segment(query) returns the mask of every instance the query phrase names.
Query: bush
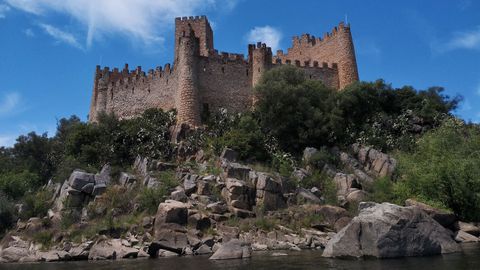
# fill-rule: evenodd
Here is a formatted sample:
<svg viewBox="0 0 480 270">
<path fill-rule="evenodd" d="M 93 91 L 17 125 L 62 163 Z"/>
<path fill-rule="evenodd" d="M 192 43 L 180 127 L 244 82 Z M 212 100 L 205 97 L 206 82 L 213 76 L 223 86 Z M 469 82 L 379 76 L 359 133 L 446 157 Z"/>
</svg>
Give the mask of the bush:
<svg viewBox="0 0 480 270">
<path fill-rule="evenodd" d="M 173 188 L 176 186 L 174 172 L 166 171 L 161 173 L 155 176 L 160 182 L 160 186 L 153 188 L 144 188 L 142 189 L 138 198 L 138 201 L 140 205 L 140 210 L 144 210 L 151 214 L 155 214 L 157 210 L 160 203 L 165 201 L 165 200 L 170 194 Z"/>
<path fill-rule="evenodd" d="M 466 124 L 458 119 L 452 118 L 447 120 L 438 128 L 429 132 L 418 141 L 417 149 L 412 153 L 404 153 L 399 156 L 399 166 L 401 178 L 397 188 L 399 197 L 403 200 L 409 197 L 415 197 L 421 200 L 432 202 L 452 210 L 464 220 L 480 220 L 480 129 L 479 125 Z"/>
<path fill-rule="evenodd" d="M 316 187 L 320 190 L 326 204 L 336 205 L 338 203 L 337 198 L 337 190 L 332 178 L 321 172 L 317 170 L 312 173 L 312 176 L 307 177 L 297 184 L 302 187 L 308 189 L 312 189 L 310 188 Z"/>
<path fill-rule="evenodd" d="M 6 195 L 14 199 L 17 199 L 21 197 L 28 191 L 32 191 L 39 187 L 40 183 L 39 177 L 35 174 L 28 171 L 23 171 L 21 172 L 9 172 L 0 174 L 0 191 Z"/>
<path fill-rule="evenodd" d="M 8 229 L 14 224 L 15 220 L 15 216 L 14 205 L 8 200 L 6 195 L 1 192 L 0 193 L 0 237 L 3 236 L 4 232 Z"/>
<path fill-rule="evenodd" d="M 388 202 L 392 203 L 403 204 L 403 202 L 399 201 L 398 198 L 395 184 L 392 180 L 387 177 L 382 177 L 377 179 L 373 182 L 371 186 L 364 186 L 365 190 L 369 193 L 368 199 L 377 203 Z"/>
<path fill-rule="evenodd" d="M 303 164 L 306 166 L 310 165 L 311 166 L 320 170 L 327 164 L 336 165 L 338 162 L 338 157 L 333 154 L 325 147 L 321 147 L 310 159 L 307 164 Z"/>
<path fill-rule="evenodd" d="M 240 160 L 259 161 L 265 161 L 269 159 L 268 154 L 265 148 L 265 136 L 260 127 L 256 119 L 252 115 L 248 114 L 240 117 L 239 122 L 222 136 L 219 139 L 221 148 L 228 147 L 238 152 Z"/>
<path fill-rule="evenodd" d="M 47 215 L 48 211 L 50 208 L 52 201 L 52 193 L 48 191 L 44 190 L 40 190 L 35 193 L 31 194 L 27 194 L 24 199 L 24 206 L 25 208 L 22 214 L 22 219 L 27 219 L 31 217 L 37 217 L 41 218 Z"/>
</svg>

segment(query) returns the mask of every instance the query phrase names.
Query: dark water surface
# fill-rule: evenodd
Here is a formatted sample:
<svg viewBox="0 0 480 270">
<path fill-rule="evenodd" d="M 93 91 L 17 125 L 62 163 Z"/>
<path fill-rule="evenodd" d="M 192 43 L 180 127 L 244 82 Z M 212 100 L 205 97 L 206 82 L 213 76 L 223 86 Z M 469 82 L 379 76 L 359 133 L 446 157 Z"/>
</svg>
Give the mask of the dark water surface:
<svg viewBox="0 0 480 270">
<path fill-rule="evenodd" d="M 11 270 L 79 270 L 128 270 L 132 269 L 139 270 L 164 269 L 169 270 L 204 270 L 227 269 L 280 269 L 284 270 L 295 269 L 353 269 L 372 270 L 381 269 L 396 270 L 400 269 L 429 270 L 480 269 L 480 244 L 474 244 L 462 245 L 463 253 L 424 257 L 378 260 L 374 259 L 360 260 L 350 260 L 328 259 L 321 257 L 321 251 L 284 252 L 289 256 L 272 256 L 272 252 L 255 252 L 253 258 L 244 260 L 210 261 L 207 256 L 162 258 L 156 259 L 140 259 L 113 261 L 106 261 L 90 262 L 86 261 L 78 262 L 52 263 L 20 264 L 8 264 L 0 265 L 0 269 Z"/>
</svg>

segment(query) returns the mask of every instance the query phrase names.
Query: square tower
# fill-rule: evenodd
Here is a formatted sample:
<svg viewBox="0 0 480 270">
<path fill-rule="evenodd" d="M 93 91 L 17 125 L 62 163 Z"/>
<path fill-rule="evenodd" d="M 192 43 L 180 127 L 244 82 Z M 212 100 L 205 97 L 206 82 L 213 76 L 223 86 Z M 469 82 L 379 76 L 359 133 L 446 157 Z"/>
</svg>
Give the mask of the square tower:
<svg viewBox="0 0 480 270">
<path fill-rule="evenodd" d="M 199 40 L 199 50 L 200 56 L 208 57 L 214 49 L 213 40 L 213 32 L 211 27 L 206 17 L 207 16 L 191 16 L 189 17 L 175 18 L 175 61 L 178 57 L 179 42 L 181 37 L 188 36 L 193 29 L 195 35 Z"/>
</svg>

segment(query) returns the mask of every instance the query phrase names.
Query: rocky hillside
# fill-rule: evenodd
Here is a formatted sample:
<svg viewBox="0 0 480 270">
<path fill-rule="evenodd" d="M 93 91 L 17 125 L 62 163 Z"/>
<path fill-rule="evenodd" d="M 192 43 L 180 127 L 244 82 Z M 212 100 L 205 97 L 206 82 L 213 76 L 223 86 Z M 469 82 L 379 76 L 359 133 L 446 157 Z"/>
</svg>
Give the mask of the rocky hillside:
<svg viewBox="0 0 480 270">
<path fill-rule="evenodd" d="M 413 200 L 406 202 L 410 207 L 407 212 L 398 206 L 383 205 L 375 211 L 366 212 L 372 205 L 361 204 L 358 218 L 351 210 L 370 196 L 365 188 L 381 177 L 391 176 L 397 163 L 394 158 L 372 148 L 353 144 L 350 153 L 332 149 L 339 161 L 337 165 L 323 163 L 322 172 L 332 177 L 335 185 L 334 194 L 339 206 L 324 204 L 328 190 L 321 187 L 303 188 L 302 182 L 311 177 L 313 167 L 296 168 L 289 177 L 237 162 L 238 153 L 226 148 L 220 157 L 207 160 L 202 150 L 178 164 L 169 163 L 138 157 L 130 168 L 114 177 L 108 164 L 96 175 L 77 169 L 61 184 L 50 183 L 43 188 L 51 194 L 52 206 L 47 216 L 18 222 L 2 241 L 0 256 L 2 262 L 15 262 L 118 259 L 127 258 L 210 254 L 218 251 L 223 246 L 261 250 L 279 250 L 326 249 L 323 256 L 370 256 L 387 257 L 421 255 L 457 251 L 457 247 L 450 233 L 455 230 L 454 238 L 459 242 L 478 241 L 480 229 L 474 225 L 458 221 L 455 215 L 438 210 Z M 142 194 L 152 192 L 161 198 L 154 198 L 156 213 L 152 216 L 142 205 Z M 383 243 L 392 237 L 405 242 L 406 251 L 392 243 L 396 250 Z M 249 256 L 248 253 L 223 251 L 212 258 Z M 319 150 L 306 147 L 303 158 L 307 165 Z M 356 235 L 361 235 L 364 226 L 381 226 L 357 240 Z M 404 220 L 410 225 L 398 227 L 400 220 Z M 408 231 L 411 226 L 417 227 L 419 231 Z M 425 241 L 440 244 L 427 246 Z M 239 243 L 229 243 L 233 239 L 240 239 Z M 422 225 L 412 225 L 412 221 Z"/>
</svg>

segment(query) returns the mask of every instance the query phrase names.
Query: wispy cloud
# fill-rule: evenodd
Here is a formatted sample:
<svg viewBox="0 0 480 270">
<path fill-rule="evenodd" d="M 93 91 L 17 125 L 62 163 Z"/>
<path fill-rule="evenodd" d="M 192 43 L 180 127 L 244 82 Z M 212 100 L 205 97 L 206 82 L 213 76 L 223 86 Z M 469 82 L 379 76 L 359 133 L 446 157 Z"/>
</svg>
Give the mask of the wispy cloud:
<svg viewBox="0 0 480 270">
<path fill-rule="evenodd" d="M 4 4 L 0 4 L 0 19 L 5 18 L 7 13 L 9 12 L 10 8 L 9 6 Z"/>
<path fill-rule="evenodd" d="M 20 112 L 24 109 L 22 99 L 20 94 L 16 92 L 9 92 L 11 93 L 6 93 L 1 96 L 0 97 L 0 117 L 6 116 L 9 115 Z"/>
<path fill-rule="evenodd" d="M 37 19 L 44 19 L 52 13 L 64 15 L 71 18 L 81 26 L 80 32 L 84 34 L 85 42 L 87 48 L 91 46 L 95 39 L 99 38 L 105 35 L 116 34 L 120 34 L 148 45 L 154 43 L 156 44 L 163 41 L 163 33 L 170 28 L 174 17 L 197 14 L 207 10 L 220 10 L 233 9 L 239 0 L 184 0 L 180 1 L 166 0 L 102 0 L 104 1 L 93 0 L 4 0 L 11 6 L 26 12 L 37 16 Z"/>
<path fill-rule="evenodd" d="M 374 41 L 370 39 L 361 39 L 357 41 L 355 48 L 358 54 L 361 55 L 378 58 L 382 55 L 382 50 L 378 44 Z"/>
<path fill-rule="evenodd" d="M 41 23 L 43 24 L 39 24 L 39 25 L 46 33 L 52 37 L 58 42 L 60 42 L 65 43 L 74 47 L 78 49 L 83 50 L 83 49 L 82 45 L 78 42 L 77 38 L 72 34 L 61 30 L 51 25 Z"/>
<path fill-rule="evenodd" d="M 282 32 L 278 29 L 268 25 L 264 26 L 260 27 L 260 26 L 255 27 L 249 31 L 246 37 L 247 41 L 250 43 L 262 42 L 265 43 L 272 48 L 273 51 L 277 50 L 279 47 L 280 42 L 282 38 Z"/>
<path fill-rule="evenodd" d="M 467 10 L 472 5 L 472 1 L 470 0 L 459 0 L 457 6 L 458 4 L 458 8 L 462 11 Z"/>
<path fill-rule="evenodd" d="M 23 30 L 23 33 L 28 37 L 34 37 L 35 35 L 34 31 L 30 28 L 26 28 L 28 29 Z"/>
<path fill-rule="evenodd" d="M 432 49 L 436 52 L 443 53 L 459 49 L 480 50 L 480 26 L 478 26 L 472 30 L 464 31 L 460 31 L 453 33 L 451 38 L 445 41 L 436 41 L 431 44 Z"/>
</svg>

